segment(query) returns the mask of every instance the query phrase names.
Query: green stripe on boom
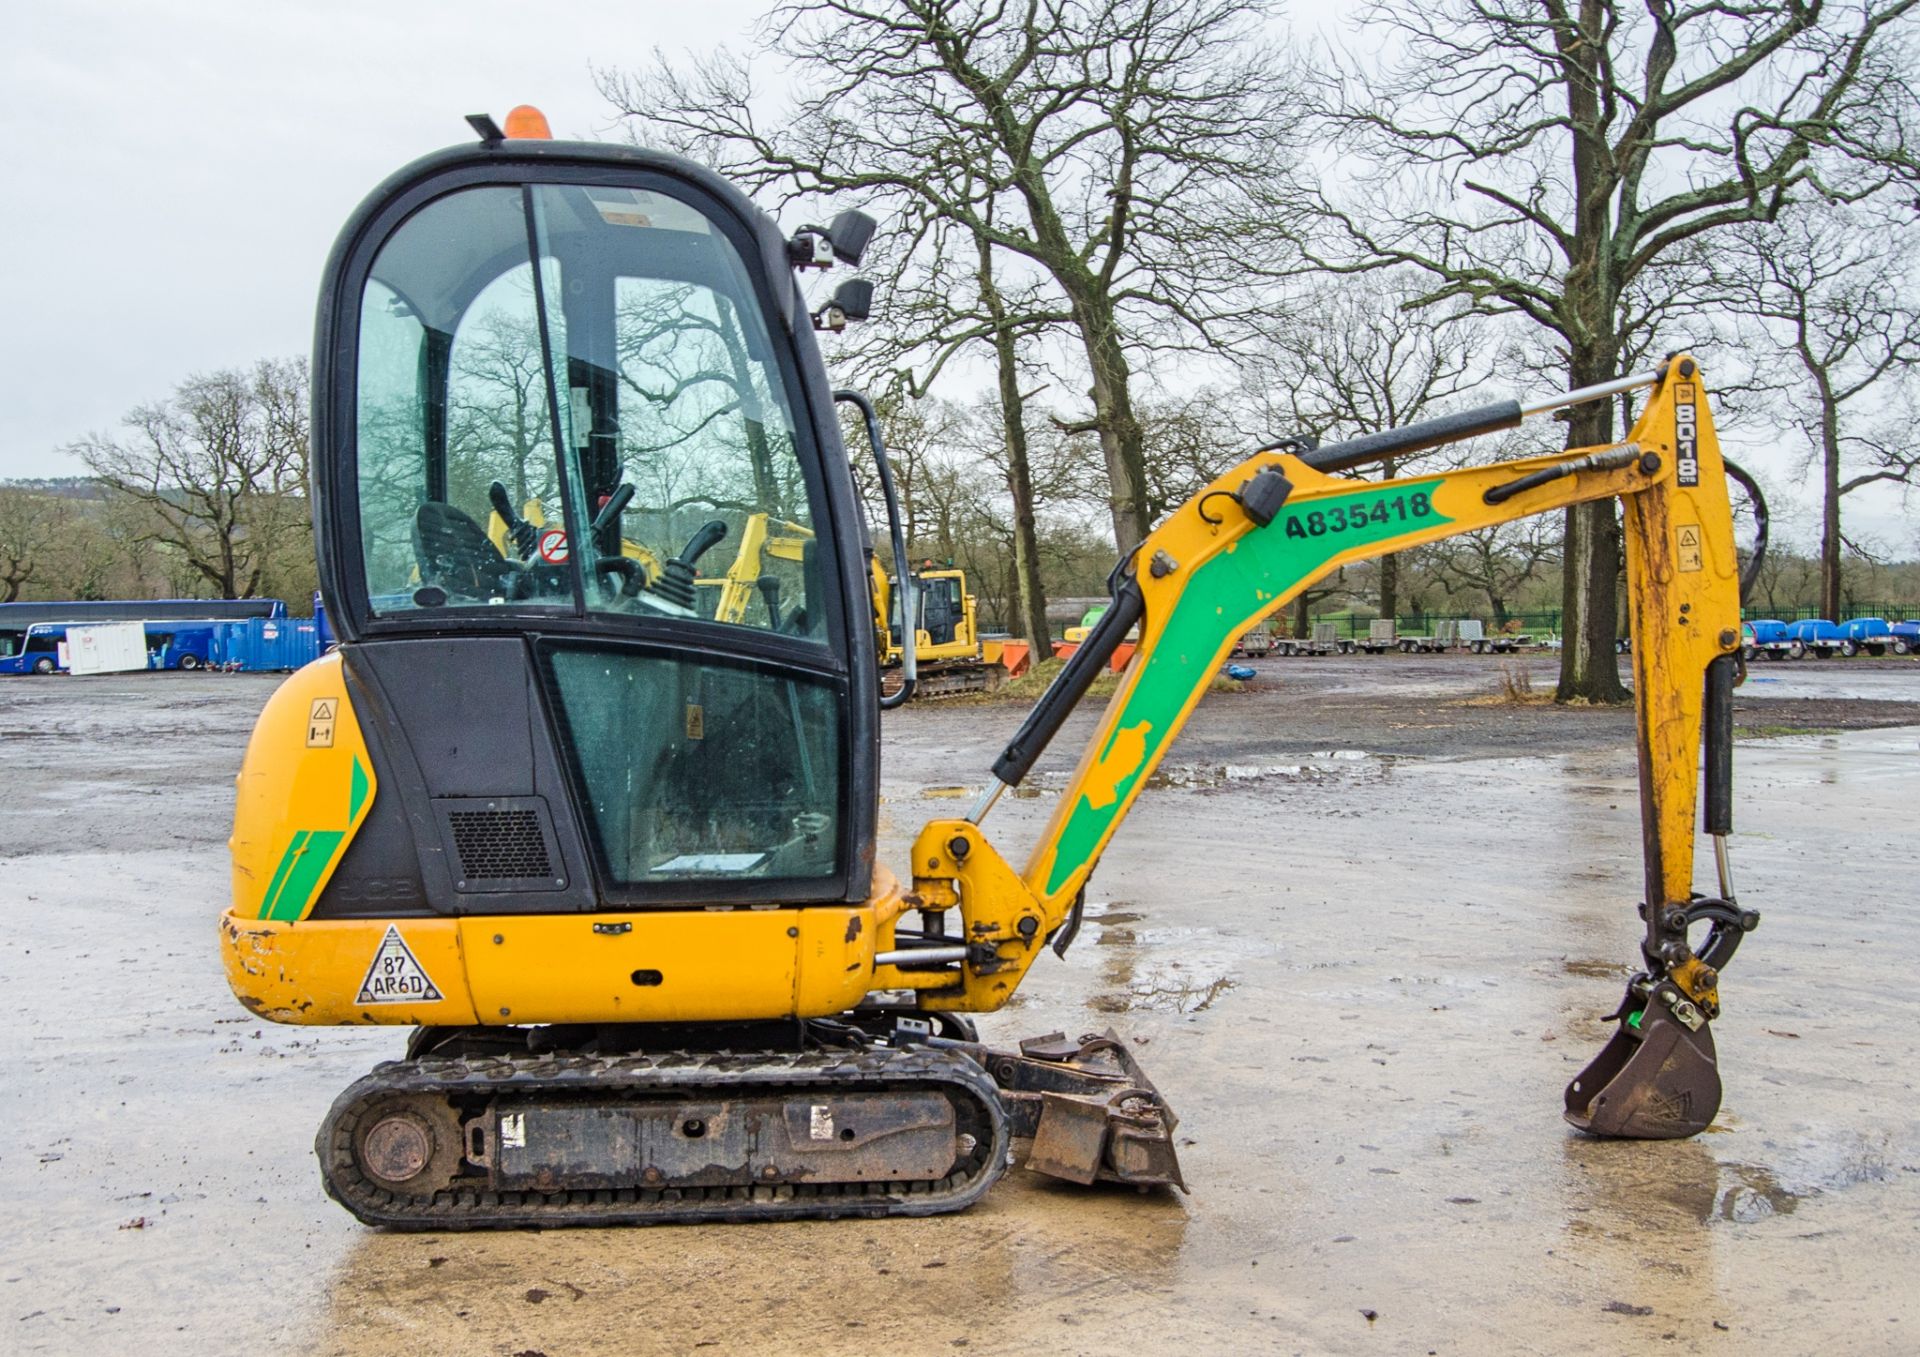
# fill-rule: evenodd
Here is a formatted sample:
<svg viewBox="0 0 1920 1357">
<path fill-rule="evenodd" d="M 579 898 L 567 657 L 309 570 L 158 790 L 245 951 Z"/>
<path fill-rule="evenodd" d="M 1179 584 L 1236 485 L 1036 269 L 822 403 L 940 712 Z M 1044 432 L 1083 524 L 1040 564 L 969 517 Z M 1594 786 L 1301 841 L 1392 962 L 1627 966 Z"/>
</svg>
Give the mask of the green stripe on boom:
<svg viewBox="0 0 1920 1357">
<path fill-rule="evenodd" d="M 1268 527 L 1243 534 L 1232 551 L 1216 554 L 1193 573 L 1175 611 L 1143 666 L 1099 756 L 1104 759 L 1122 734 L 1141 739 L 1147 752 L 1162 751 L 1166 733 L 1191 693 L 1210 674 L 1222 646 L 1241 621 L 1320 574 L 1328 560 L 1357 546 L 1373 546 L 1452 522 L 1431 506 L 1438 480 L 1317 498 L 1284 509 Z M 1048 876 L 1047 893 L 1054 894 L 1095 852 L 1153 758 L 1143 757 L 1139 766 L 1118 781 L 1112 802 L 1098 808 L 1082 793 L 1063 828 Z"/>
</svg>

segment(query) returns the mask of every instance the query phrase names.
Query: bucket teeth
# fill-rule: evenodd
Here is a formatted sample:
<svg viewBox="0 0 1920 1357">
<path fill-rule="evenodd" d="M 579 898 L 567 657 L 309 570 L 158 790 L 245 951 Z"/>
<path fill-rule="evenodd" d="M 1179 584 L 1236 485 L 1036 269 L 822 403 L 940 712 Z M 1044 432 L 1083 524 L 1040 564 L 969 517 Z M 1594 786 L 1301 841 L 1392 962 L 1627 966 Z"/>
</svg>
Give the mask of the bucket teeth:
<svg viewBox="0 0 1920 1357">
<path fill-rule="evenodd" d="M 1639 1139 L 1673 1139 L 1689 1137 L 1705 1129 L 1717 1112 L 1722 1098 L 1714 1042 L 1708 1021 L 1689 1006 L 1692 1026 L 1675 1016 L 1675 1006 L 1661 1001 L 1663 987 L 1657 987 L 1645 1002 L 1630 990 L 1615 1033 L 1604 1048 L 1566 1088 L 1565 1117 L 1570 1124 L 1594 1136 Z"/>
</svg>

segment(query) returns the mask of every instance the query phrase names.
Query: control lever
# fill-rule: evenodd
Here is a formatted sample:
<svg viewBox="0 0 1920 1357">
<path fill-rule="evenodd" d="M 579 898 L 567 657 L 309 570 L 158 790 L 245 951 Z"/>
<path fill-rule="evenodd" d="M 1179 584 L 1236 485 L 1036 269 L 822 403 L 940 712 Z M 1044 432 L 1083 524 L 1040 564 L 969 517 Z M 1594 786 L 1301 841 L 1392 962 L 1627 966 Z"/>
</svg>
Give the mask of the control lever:
<svg viewBox="0 0 1920 1357">
<path fill-rule="evenodd" d="M 619 518 L 634 497 L 635 491 L 632 484 L 623 482 L 612 491 L 590 524 L 590 532 L 596 536 Z"/>
<path fill-rule="evenodd" d="M 488 487 L 488 498 L 493 511 L 501 518 L 506 527 L 508 537 L 523 560 L 530 558 L 538 542 L 538 530 L 516 512 L 504 484 L 496 479 Z"/>
<path fill-rule="evenodd" d="M 780 582 L 777 577 L 769 574 L 762 574 L 757 581 L 757 586 L 765 602 L 769 616 L 770 628 L 777 631 L 781 625 L 781 616 L 779 599 L 780 591 Z"/>
<path fill-rule="evenodd" d="M 669 603 L 691 612 L 695 607 L 694 568 L 700 556 L 727 536 L 728 528 L 723 520 L 709 520 L 696 531 L 679 554 L 665 562 L 659 578 L 654 582 L 653 592 Z"/>
</svg>

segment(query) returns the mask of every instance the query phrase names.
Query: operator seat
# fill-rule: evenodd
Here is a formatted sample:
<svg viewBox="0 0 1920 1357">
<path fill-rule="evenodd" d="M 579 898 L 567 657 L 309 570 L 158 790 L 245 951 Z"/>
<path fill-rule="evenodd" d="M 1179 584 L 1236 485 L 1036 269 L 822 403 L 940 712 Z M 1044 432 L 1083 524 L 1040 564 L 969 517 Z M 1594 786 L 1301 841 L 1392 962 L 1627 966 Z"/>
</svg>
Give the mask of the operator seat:
<svg viewBox="0 0 1920 1357">
<path fill-rule="evenodd" d="M 418 506 L 413 527 L 413 541 L 422 584 L 440 587 L 449 594 L 470 598 L 515 597 L 520 571 L 500 554 L 478 523 L 461 509 L 440 501 L 424 501 Z"/>
</svg>

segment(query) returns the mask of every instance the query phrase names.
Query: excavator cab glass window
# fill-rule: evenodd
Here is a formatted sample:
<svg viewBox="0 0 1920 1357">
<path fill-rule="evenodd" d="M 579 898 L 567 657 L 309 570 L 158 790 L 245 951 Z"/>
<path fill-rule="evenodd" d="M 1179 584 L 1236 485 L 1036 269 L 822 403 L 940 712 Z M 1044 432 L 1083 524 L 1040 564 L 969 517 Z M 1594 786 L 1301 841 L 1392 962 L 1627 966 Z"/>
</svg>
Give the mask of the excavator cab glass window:
<svg viewBox="0 0 1920 1357">
<path fill-rule="evenodd" d="M 721 220 L 663 178 L 660 190 L 576 182 L 470 185 L 433 198 L 404 218 L 378 246 L 359 292 L 354 490 L 367 612 L 390 631 L 523 630 L 604 884 L 636 901 L 710 898 L 716 880 L 723 900 L 832 898 L 848 857 L 840 823 L 847 698 L 826 591 L 835 577 L 816 450 L 801 445 L 788 372 L 740 248 Z"/>
<path fill-rule="evenodd" d="M 481 607 L 711 620 L 824 642 L 825 621 L 814 557 L 812 493 L 796 452 L 796 423 L 758 301 L 735 247 L 696 206 L 658 192 L 549 183 L 525 188 L 482 186 L 443 196 L 414 214 L 383 245 L 362 293 L 357 416 L 360 529 L 368 595 L 375 614 Z"/>
</svg>

